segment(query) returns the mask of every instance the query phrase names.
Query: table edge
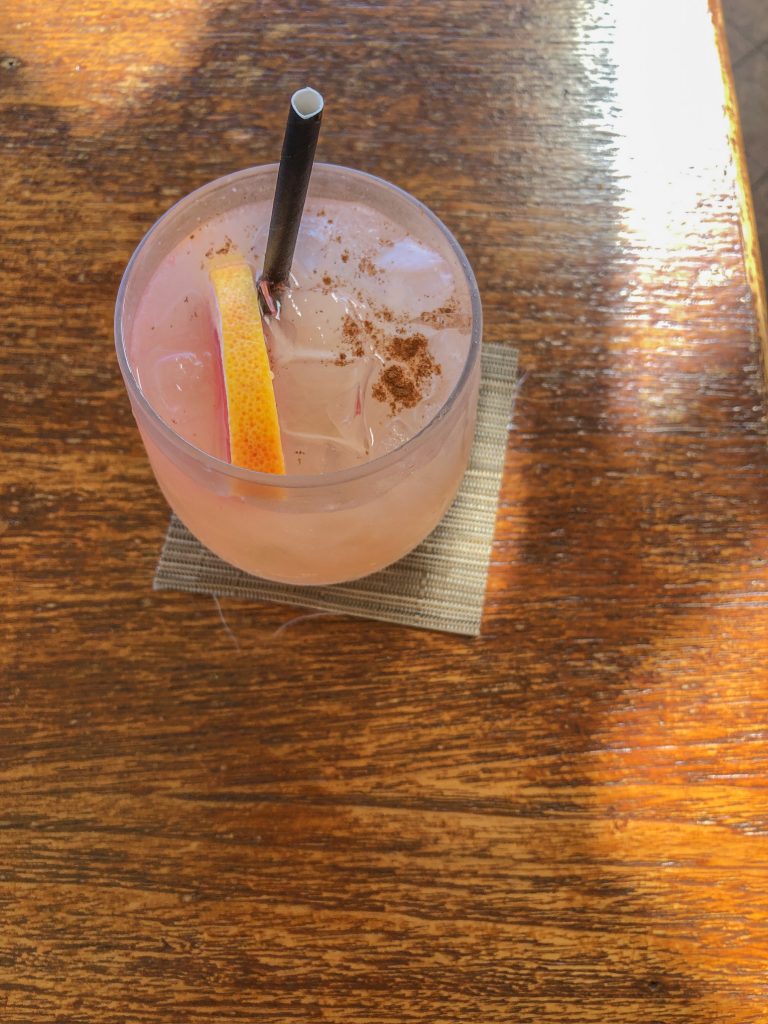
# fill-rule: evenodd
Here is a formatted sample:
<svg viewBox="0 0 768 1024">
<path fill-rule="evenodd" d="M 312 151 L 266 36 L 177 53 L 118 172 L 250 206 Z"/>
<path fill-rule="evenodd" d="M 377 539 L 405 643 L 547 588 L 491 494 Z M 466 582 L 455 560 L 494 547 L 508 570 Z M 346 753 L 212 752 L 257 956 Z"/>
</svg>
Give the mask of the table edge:
<svg viewBox="0 0 768 1024">
<path fill-rule="evenodd" d="M 740 217 L 740 229 L 743 243 L 745 271 L 753 301 L 762 362 L 764 384 L 768 376 L 768 311 L 764 273 L 746 157 L 729 47 L 726 34 L 722 0 L 708 0 L 714 28 L 725 93 L 724 99 L 729 128 L 729 142 L 736 172 L 736 183 Z"/>
</svg>

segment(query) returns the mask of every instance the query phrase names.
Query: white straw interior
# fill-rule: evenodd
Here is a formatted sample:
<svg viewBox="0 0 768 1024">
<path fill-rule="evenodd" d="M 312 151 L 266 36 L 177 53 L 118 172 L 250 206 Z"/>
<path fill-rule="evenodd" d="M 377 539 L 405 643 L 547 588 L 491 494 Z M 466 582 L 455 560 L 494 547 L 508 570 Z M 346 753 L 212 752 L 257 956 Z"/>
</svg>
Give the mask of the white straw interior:
<svg viewBox="0 0 768 1024">
<path fill-rule="evenodd" d="M 312 117 L 319 113 L 323 108 L 323 96 L 313 88 L 307 87 L 295 92 L 292 97 L 291 101 L 293 108 L 298 115 L 305 119 Z"/>
</svg>

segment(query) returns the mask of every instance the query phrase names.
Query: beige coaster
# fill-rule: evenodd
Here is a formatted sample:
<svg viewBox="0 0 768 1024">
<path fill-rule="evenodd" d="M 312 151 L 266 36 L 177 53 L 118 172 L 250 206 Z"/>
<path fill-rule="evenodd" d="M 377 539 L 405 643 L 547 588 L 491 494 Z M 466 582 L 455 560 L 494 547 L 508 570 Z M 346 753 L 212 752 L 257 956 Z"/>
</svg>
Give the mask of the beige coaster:
<svg viewBox="0 0 768 1024">
<path fill-rule="evenodd" d="M 420 546 L 394 565 L 358 581 L 323 587 L 294 586 L 267 581 L 230 566 L 204 547 L 176 517 L 172 517 L 154 580 L 154 589 L 168 589 L 277 602 L 471 636 L 479 635 L 491 548 L 517 374 L 517 350 L 505 345 L 485 344 L 482 353 L 482 372 L 476 435 L 470 463 L 458 496 L 438 527 Z"/>
</svg>

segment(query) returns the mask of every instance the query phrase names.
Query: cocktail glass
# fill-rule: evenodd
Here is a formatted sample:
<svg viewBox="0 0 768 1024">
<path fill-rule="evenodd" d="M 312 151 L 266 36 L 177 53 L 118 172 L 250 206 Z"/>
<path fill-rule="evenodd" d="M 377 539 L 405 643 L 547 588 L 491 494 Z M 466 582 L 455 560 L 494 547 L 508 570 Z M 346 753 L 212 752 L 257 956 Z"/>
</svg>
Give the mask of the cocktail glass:
<svg viewBox="0 0 768 1024">
<path fill-rule="evenodd" d="M 278 166 L 268 165 L 244 170 L 215 180 L 182 199 L 156 222 L 138 246 L 127 267 L 118 294 L 115 317 L 116 352 L 134 414 L 156 479 L 171 508 L 201 542 L 230 564 L 269 580 L 304 585 L 336 584 L 365 576 L 393 563 L 419 544 L 437 525 L 455 497 L 467 465 L 473 440 L 479 384 L 482 317 L 479 293 L 471 267 L 454 237 L 432 212 L 409 194 L 382 180 L 356 170 L 317 163 L 312 174 L 308 199 L 344 199 L 381 211 L 417 239 L 440 253 L 453 268 L 460 299 L 471 315 L 470 338 L 463 367 L 446 401 L 420 430 L 393 451 L 352 468 L 324 474 L 275 476 L 238 467 L 203 451 L 178 434 L 147 400 L 131 367 L 128 350 L 141 294 L 168 254 L 204 221 L 252 202 L 272 198 Z"/>
</svg>

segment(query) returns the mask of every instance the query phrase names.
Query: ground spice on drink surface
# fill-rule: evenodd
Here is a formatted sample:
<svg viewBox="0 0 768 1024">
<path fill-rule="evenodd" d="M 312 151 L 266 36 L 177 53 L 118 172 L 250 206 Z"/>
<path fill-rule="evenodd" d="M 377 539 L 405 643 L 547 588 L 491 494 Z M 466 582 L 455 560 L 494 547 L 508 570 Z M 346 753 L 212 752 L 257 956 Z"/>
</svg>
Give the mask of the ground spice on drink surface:
<svg viewBox="0 0 768 1024">
<path fill-rule="evenodd" d="M 374 398 L 383 402 L 388 402 L 393 415 L 403 408 L 410 408 L 416 405 L 422 396 L 415 382 L 409 378 L 401 365 L 394 364 L 383 369 L 371 392 Z"/>
<path fill-rule="evenodd" d="M 346 351 L 339 353 L 335 364 L 342 366 L 347 364 L 351 358 L 364 356 L 366 351 L 365 341 L 369 342 L 377 353 L 385 362 L 371 390 L 372 398 L 389 405 L 391 415 L 397 415 L 402 409 L 415 407 L 425 395 L 427 385 L 432 377 L 442 372 L 441 367 L 430 351 L 427 335 L 419 331 L 407 333 L 401 318 L 397 318 L 390 308 L 376 309 L 376 322 L 370 318 L 360 321 L 348 313 L 343 320 L 341 333 Z M 396 333 L 391 333 L 396 326 Z"/>
<path fill-rule="evenodd" d="M 372 390 L 372 394 L 375 399 L 389 404 L 392 414 L 396 415 L 401 409 L 414 407 L 424 396 L 426 383 L 434 376 L 441 373 L 441 367 L 430 352 L 426 336 L 419 332 L 408 335 L 394 337 L 385 347 L 385 354 L 395 362 L 382 370 Z"/>
</svg>

